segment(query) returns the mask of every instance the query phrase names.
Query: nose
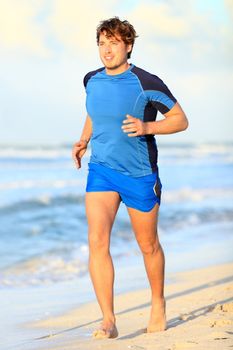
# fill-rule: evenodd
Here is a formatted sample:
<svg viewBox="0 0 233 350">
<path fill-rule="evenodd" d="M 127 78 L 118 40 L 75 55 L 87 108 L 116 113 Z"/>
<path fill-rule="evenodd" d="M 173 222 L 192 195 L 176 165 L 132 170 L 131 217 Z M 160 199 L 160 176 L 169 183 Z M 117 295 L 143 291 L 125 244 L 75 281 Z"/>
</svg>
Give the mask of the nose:
<svg viewBox="0 0 233 350">
<path fill-rule="evenodd" d="M 105 48 L 105 53 L 110 53 L 111 52 L 111 48 L 110 45 L 106 45 Z"/>
</svg>

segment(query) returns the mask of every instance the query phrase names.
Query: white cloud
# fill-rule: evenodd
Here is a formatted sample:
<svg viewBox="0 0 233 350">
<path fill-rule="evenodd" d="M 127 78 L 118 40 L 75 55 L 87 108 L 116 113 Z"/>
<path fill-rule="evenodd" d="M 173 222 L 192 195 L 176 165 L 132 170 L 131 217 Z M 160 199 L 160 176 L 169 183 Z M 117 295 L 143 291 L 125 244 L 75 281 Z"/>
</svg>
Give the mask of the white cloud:
<svg viewBox="0 0 233 350">
<path fill-rule="evenodd" d="M 1 50 L 5 50 L 12 51 L 16 50 L 25 53 L 32 53 L 40 56 L 47 57 L 49 54 L 49 49 L 44 45 L 45 33 L 44 28 L 36 21 L 36 17 L 44 7 L 44 1 L 12 0 L 11 1 L 5 0 L 1 0 L 0 5 L 0 44 Z"/>
<path fill-rule="evenodd" d="M 100 21 L 109 17 L 114 16 L 114 8 L 117 2 L 116 0 L 102 0 L 101 3 L 94 1 L 69 0 L 69 3 L 65 0 L 54 0 L 52 4 L 53 11 L 51 15 L 48 19 L 48 23 L 54 36 L 64 47 L 64 48 L 85 56 L 93 52 L 93 47 L 96 43 L 95 37 L 96 27 Z"/>
<path fill-rule="evenodd" d="M 93 55 L 97 55 L 95 35 L 96 27 L 100 20 L 114 16 L 119 12 L 119 1 L 113 0 L 102 0 L 100 5 L 99 1 L 65 0 L 53 0 L 49 1 L 43 0 L 0 0 L 0 49 L 14 50 L 23 54 L 32 53 L 39 56 L 47 57 L 52 53 L 56 55 L 71 54 L 80 58 L 82 63 L 87 61 L 91 63 Z M 148 0 L 134 2 L 133 5 L 121 6 L 122 18 L 126 18 L 134 25 L 140 36 L 137 40 L 139 44 L 139 50 L 149 56 L 155 57 L 160 60 L 172 60 L 178 64 L 183 60 L 185 65 L 190 64 L 199 64 L 199 69 L 204 65 L 204 69 L 210 66 L 217 66 L 221 63 L 231 65 L 232 51 L 232 30 L 229 23 L 216 23 L 213 11 L 201 10 L 197 7 L 197 3 L 191 0 L 169 0 L 165 2 Z M 228 15 L 232 15 L 232 1 L 225 0 L 225 5 Z"/>
<path fill-rule="evenodd" d="M 200 11 L 196 2 L 189 0 L 178 1 L 170 0 L 171 1 L 154 3 L 149 1 L 145 2 L 140 2 L 129 15 L 129 18 L 135 26 L 138 32 L 141 37 L 137 40 L 141 48 L 138 50 L 149 56 L 154 57 L 154 60 L 164 60 L 166 65 L 166 59 L 176 63 L 178 69 L 186 69 L 195 67 L 199 69 L 210 69 L 225 65 L 232 66 L 230 57 L 232 54 L 230 51 L 232 39 L 232 32 L 229 24 L 222 21 L 216 21 L 216 15 L 212 8 Z"/>
<path fill-rule="evenodd" d="M 143 32 L 150 36 L 159 37 L 167 37 L 172 38 L 186 37 L 190 32 L 189 25 L 185 17 L 175 15 L 173 7 L 168 4 L 170 3 L 150 3 L 142 2 L 129 14 L 133 21 L 137 22 L 139 27 L 143 29 Z"/>
</svg>

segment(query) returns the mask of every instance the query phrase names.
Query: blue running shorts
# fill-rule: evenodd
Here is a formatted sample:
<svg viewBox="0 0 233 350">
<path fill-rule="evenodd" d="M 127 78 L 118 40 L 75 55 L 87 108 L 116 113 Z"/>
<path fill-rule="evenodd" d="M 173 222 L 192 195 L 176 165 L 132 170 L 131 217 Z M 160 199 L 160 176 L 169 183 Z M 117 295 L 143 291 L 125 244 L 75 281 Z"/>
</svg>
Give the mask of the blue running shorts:
<svg viewBox="0 0 233 350">
<path fill-rule="evenodd" d="M 128 207 L 134 208 L 140 211 L 149 212 L 156 204 L 160 204 L 161 192 L 162 186 L 157 172 L 145 176 L 139 177 L 132 177 L 121 173 L 111 168 L 95 163 L 88 163 L 89 171 L 87 179 L 86 192 L 94 192 L 111 191 L 118 192 L 120 196 L 123 203 Z"/>
</svg>

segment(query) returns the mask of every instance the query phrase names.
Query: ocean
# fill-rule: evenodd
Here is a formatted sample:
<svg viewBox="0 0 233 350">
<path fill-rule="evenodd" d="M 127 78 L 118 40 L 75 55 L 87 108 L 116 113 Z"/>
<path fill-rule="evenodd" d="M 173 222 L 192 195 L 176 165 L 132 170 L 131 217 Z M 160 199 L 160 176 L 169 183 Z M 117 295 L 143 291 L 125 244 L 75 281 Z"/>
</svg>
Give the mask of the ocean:
<svg viewBox="0 0 233 350">
<path fill-rule="evenodd" d="M 71 145 L 22 147 L 24 146 L 1 146 L 0 156 L 0 289 L 11 289 L 29 286 L 53 285 L 60 282 L 76 280 L 88 274 L 87 226 L 84 203 L 87 172 L 89 156 L 88 151 L 83 160 L 81 169 L 77 170 L 71 157 Z M 160 175 L 163 187 L 159 219 L 159 236 L 166 255 L 166 272 L 180 271 L 225 262 L 232 261 L 233 241 L 233 144 L 160 144 L 159 149 L 159 163 Z M 137 264 L 141 256 L 130 225 L 126 208 L 121 203 L 112 232 L 111 250 L 114 261 L 122 267 Z"/>
</svg>

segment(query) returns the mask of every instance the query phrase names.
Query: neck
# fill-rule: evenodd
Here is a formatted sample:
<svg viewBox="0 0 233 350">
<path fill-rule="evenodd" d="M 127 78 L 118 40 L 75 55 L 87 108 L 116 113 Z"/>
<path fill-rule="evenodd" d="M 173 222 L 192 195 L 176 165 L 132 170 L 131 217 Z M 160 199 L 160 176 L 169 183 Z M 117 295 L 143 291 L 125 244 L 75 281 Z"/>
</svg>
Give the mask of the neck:
<svg viewBox="0 0 233 350">
<path fill-rule="evenodd" d="M 127 62 L 125 62 L 125 63 L 118 67 L 111 68 L 105 67 L 106 71 L 107 74 L 110 75 L 115 75 L 120 74 L 126 71 L 130 66 L 131 65 Z"/>
</svg>

